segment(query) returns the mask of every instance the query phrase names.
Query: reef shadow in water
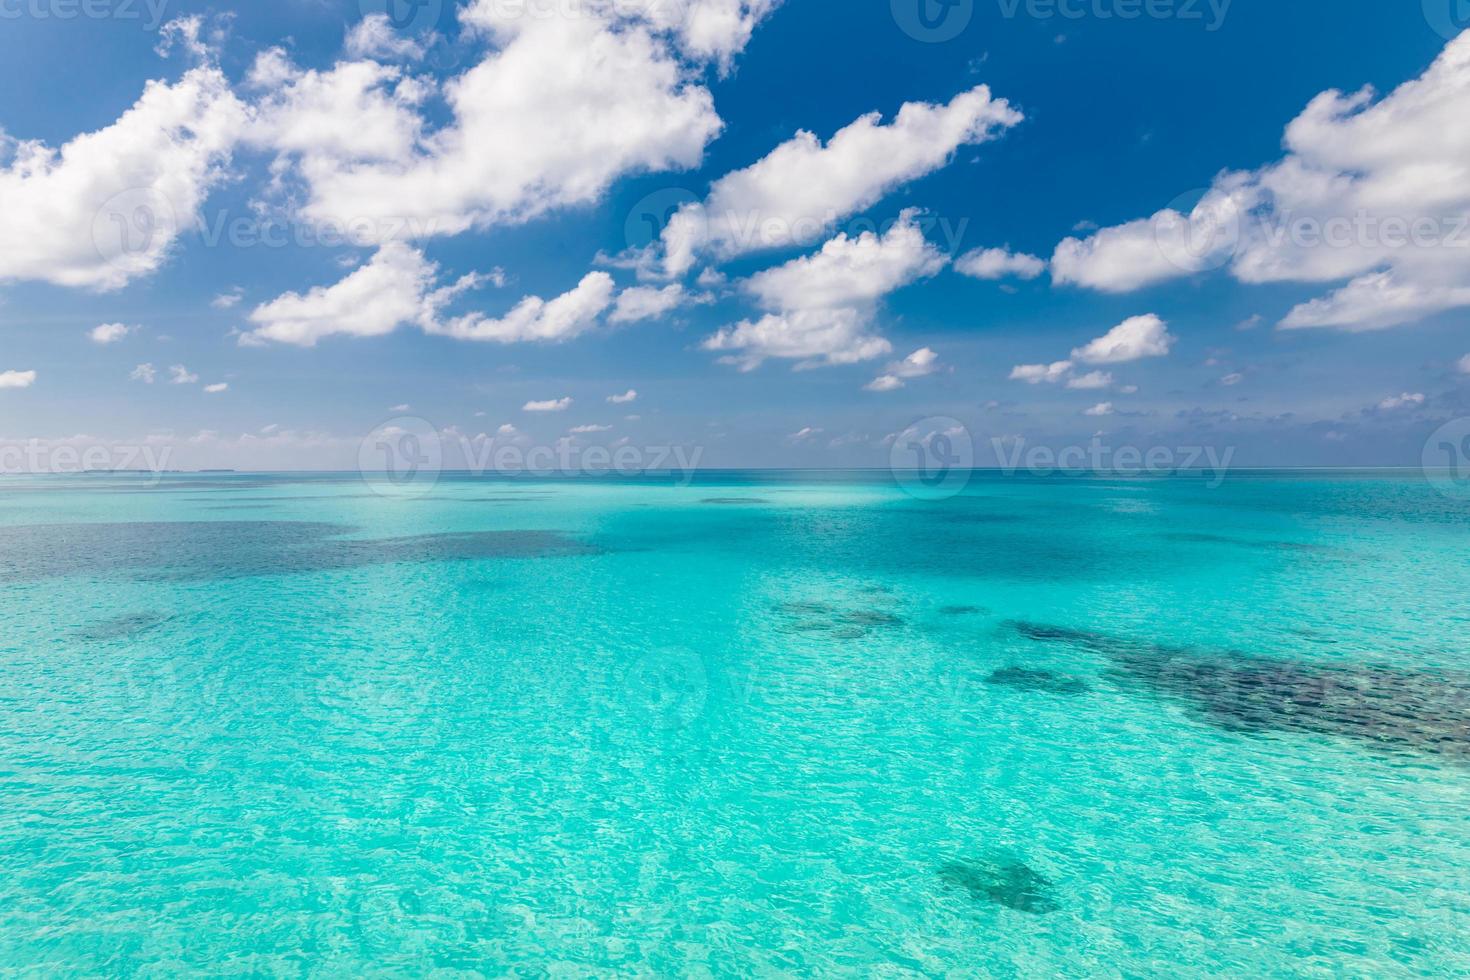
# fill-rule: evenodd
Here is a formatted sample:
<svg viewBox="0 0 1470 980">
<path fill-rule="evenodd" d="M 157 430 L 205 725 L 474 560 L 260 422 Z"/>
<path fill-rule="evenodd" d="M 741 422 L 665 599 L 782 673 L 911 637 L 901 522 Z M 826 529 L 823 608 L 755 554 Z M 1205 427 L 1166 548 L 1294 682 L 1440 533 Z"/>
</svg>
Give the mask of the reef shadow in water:
<svg viewBox="0 0 1470 980">
<path fill-rule="evenodd" d="M 116 616 L 94 622 L 78 629 L 72 634 L 75 638 L 89 642 L 102 642 L 130 638 L 147 632 L 166 622 L 169 617 L 163 614 L 152 612 L 139 612 Z"/>
<path fill-rule="evenodd" d="M 1090 692 L 1091 686 L 1082 679 L 1048 671 L 1014 666 L 1010 666 L 995 671 L 987 678 L 986 684 L 1009 687 L 1028 692 L 1068 696 L 1084 695 Z"/>
<path fill-rule="evenodd" d="M 955 617 L 981 615 L 989 615 L 991 611 L 986 607 L 966 605 L 950 605 L 941 607 L 938 611 L 939 615 Z"/>
<path fill-rule="evenodd" d="M 1054 897 L 1052 884 L 1043 876 L 1023 862 L 1015 859 L 1003 858 L 978 862 L 949 861 L 938 870 L 939 879 L 948 887 L 964 889 L 974 901 L 991 903 L 1031 914 L 1042 915 L 1056 911 L 1059 907 Z"/>
<path fill-rule="evenodd" d="M 1118 638 L 1097 632 L 1013 621 L 1009 626 L 1021 635 L 1039 641 L 1063 643 L 1105 656 L 1113 666 L 1108 675 L 1126 688 L 1139 686 L 1184 704 L 1193 716 L 1220 729 L 1245 734 L 1289 733 L 1334 736 L 1360 741 L 1378 750 L 1411 750 L 1445 757 L 1470 765 L 1470 673 L 1418 670 L 1376 665 L 1317 664 L 1244 654 L 1204 653 L 1193 649 Z"/>
<path fill-rule="evenodd" d="M 782 633 L 826 634 L 835 639 L 858 639 L 866 636 L 875 630 L 902 626 L 905 622 L 902 617 L 880 610 L 866 609 L 846 610 L 821 602 L 783 602 L 775 605 L 774 609 L 784 620 L 777 628 Z"/>
<path fill-rule="evenodd" d="M 546 558 L 589 554 L 595 550 L 559 532 L 530 530 L 435 534 L 383 539 L 354 539 L 345 537 L 353 528 L 327 523 L 285 521 L 116 523 L 13 526 L 0 529 L 0 580 L 29 581 L 61 577 L 127 573 L 144 580 L 203 580 L 327 571 L 394 563 Z"/>
</svg>

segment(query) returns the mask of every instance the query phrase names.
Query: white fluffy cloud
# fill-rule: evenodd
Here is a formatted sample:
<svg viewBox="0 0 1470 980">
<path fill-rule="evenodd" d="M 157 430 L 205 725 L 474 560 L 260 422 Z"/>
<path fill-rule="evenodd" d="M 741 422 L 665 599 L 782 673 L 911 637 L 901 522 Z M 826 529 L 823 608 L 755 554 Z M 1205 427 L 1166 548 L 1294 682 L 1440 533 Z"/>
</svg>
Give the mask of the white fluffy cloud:
<svg viewBox="0 0 1470 980">
<path fill-rule="evenodd" d="M 1002 247 L 971 250 L 955 261 L 955 269 L 962 274 L 978 279 L 991 280 L 1013 277 L 1028 280 L 1038 278 L 1046 269 L 1046 263 L 1037 257 L 1022 253 L 1013 253 Z"/>
<path fill-rule="evenodd" d="M 631 389 L 624 393 L 610 396 L 606 399 L 609 404 L 630 404 L 637 400 L 638 396 L 638 391 Z"/>
<path fill-rule="evenodd" d="M 1125 363 L 1144 358 L 1167 356 L 1176 338 L 1168 332 L 1166 322 L 1153 313 L 1129 318 L 1113 328 L 1106 334 L 1071 352 L 1073 359 L 1092 365 Z"/>
<path fill-rule="evenodd" d="M 19 389 L 31 387 L 35 382 L 38 376 L 36 371 L 32 370 L 21 371 L 17 370 L 6 370 L 0 373 L 0 389 Z"/>
<path fill-rule="evenodd" d="M 379 249 L 372 259 L 332 286 L 312 288 L 305 296 L 292 291 L 255 308 L 248 317 L 257 327 L 241 337 L 241 343 L 254 344 L 269 341 L 311 347 L 326 336 L 339 335 L 366 337 L 387 335 L 407 323 L 424 324 L 435 315 L 437 267 L 418 250 L 399 243 L 391 243 Z"/>
<path fill-rule="evenodd" d="M 1013 368 L 1009 376 L 1011 380 L 1019 380 L 1033 385 L 1043 383 L 1057 383 L 1068 377 L 1072 371 L 1074 366 L 1071 361 L 1060 361 L 1046 364 L 1019 365 Z"/>
<path fill-rule="evenodd" d="M 578 336 L 595 326 L 599 317 L 611 304 L 615 283 L 605 272 L 595 271 L 586 275 L 575 288 L 549 301 L 535 296 L 528 296 L 502 318 L 492 318 L 476 313 L 441 321 L 431 319 L 423 324 L 426 332 L 452 337 L 456 339 L 505 343 L 528 342 L 563 342 Z"/>
<path fill-rule="evenodd" d="M 615 285 L 605 272 L 592 272 L 569 292 L 549 300 L 530 295 L 502 317 L 492 318 L 478 312 L 447 318 L 443 310 L 454 298 L 483 283 L 484 277 L 467 274 L 448 286 L 439 286 L 439 268 L 414 247 L 394 242 L 382 246 L 370 260 L 331 286 L 313 288 L 304 295 L 292 291 L 254 309 L 248 317 L 256 327 L 241 337 L 243 345 L 277 342 L 309 347 L 332 335 L 371 337 L 386 335 L 405 325 L 415 325 L 426 333 L 464 340 L 506 343 L 525 342 L 556 342 L 569 340 L 594 326 L 600 314 L 610 306 Z"/>
<path fill-rule="evenodd" d="M 797 359 L 799 368 L 851 363 L 878 358 L 892 351 L 890 342 L 871 331 L 878 301 L 890 292 L 941 270 L 948 260 L 925 239 L 917 223 L 917 212 L 907 211 L 883 236 L 868 231 L 854 239 L 842 234 L 828 241 L 819 252 L 758 273 L 742 285 L 769 313 L 756 321 L 746 321 L 724 328 L 704 342 L 705 350 L 727 352 L 723 360 L 749 371 L 768 358 Z"/>
<path fill-rule="evenodd" d="M 108 323 L 96 326 L 88 332 L 88 336 L 91 341 L 100 345 L 112 344 L 120 341 L 139 328 L 119 323 Z"/>
<path fill-rule="evenodd" d="M 536 15 L 535 7 L 479 0 L 462 11 L 461 22 L 492 39 L 494 49 L 484 59 L 442 86 L 450 121 L 432 131 L 408 108 L 424 94 L 424 83 L 399 77 L 399 69 L 368 62 L 341 65 L 320 77 L 286 70 L 256 72 L 258 82 L 274 85 L 276 144 L 299 162 L 297 173 L 306 186 L 302 218 L 321 225 L 369 230 L 383 240 L 458 234 L 472 228 L 525 221 L 557 208 L 593 203 L 622 174 L 693 168 L 722 125 L 709 92 L 677 54 L 674 29 L 625 12 L 626 4 L 583 3 L 569 16 Z M 341 111 L 328 130 L 338 136 L 330 145 L 293 147 L 289 134 L 309 131 L 308 120 L 333 109 Z M 713 50 L 732 35 L 700 30 L 691 19 L 691 29 Z M 695 4 L 703 19 L 716 6 L 754 14 L 752 4 L 712 4 Z"/>
<path fill-rule="evenodd" d="M 424 55 L 424 42 L 402 31 L 395 29 L 386 13 L 376 13 L 366 16 L 349 30 L 344 47 L 349 56 L 356 58 L 393 59 L 417 59 Z"/>
<path fill-rule="evenodd" d="M 248 83 L 262 93 L 247 138 L 254 144 L 274 150 L 286 160 L 296 160 L 305 179 L 313 186 L 334 178 L 336 169 L 349 163 L 360 165 L 407 163 L 422 137 L 423 124 L 416 107 L 425 95 L 425 83 L 405 75 L 400 68 L 366 60 L 343 62 L 326 71 L 302 70 L 292 63 L 281 48 L 272 48 L 257 56 Z M 372 223 L 373 215 L 341 213 L 327 216 L 334 230 L 359 235 L 366 240 L 414 236 L 387 219 L 379 226 Z"/>
<path fill-rule="evenodd" d="M 198 375 L 190 372 L 185 365 L 178 364 L 170 366 L 170 383 L 179 385 L 188 384 L 195 384 L 199 380 Z"/>
<path fill-rule="evenodd" d="M 176 83 L 150 82 L 137 102 L 110 126 L 72 139 L 58 150 L 33 140 L 16 143 L 11 161 L 0 172 L 0 280 L 38 280 L 64 286 L 110 291 L 158 270 L 181 232 L 189 227 L 210 190 L 225 178 L 225 169 L 246 122 L 246 110 L 217 68 L 202 65 L 187 72 Z"/>
<path fill-rule="evenodd" d="M 681 284 L 675 283 L 662 288 L 645 286 L 634 287 L 622 291 L 618 296 L 615 307 L 608 319 L 614 323 L 625 323 L 658 318 L 678 307 L 687 299 L 687 292 Z"/>
<path fill-rule="evenodd" d="M 156 369 L 154 365 L 150 363 L 144 363 L 136 366 L 130 374 L 130 380 L 137 381 L 146 384 L 153 384 L 156 378 Z"/>
<path fill-rule="evenodd" d="M 1113 386 L 1114 378 L 1111 373 L 1097 370 L 1082 374 L 1077 373 L 1077 364 L 1099 365 L 1125 363 L 1145 358 L 1167 356 L 1177 338 L 1169 333 L 1165 321 L 1153 314 L 1128 318 L 1105 334 L 1072 351 L 1070 359 L 1044 364 L 1018 365 L 1012 369 L 1009 378 L 1034 385 L 1044 383 L 1054 384 L 1065 381 L 1068 388 L 1082 390 L 1095 390 Z"/>
<path fill-rule="evenodd" d="M 1084 416 L 1097 417 L 1101 417 L 1114 414 L 1114 405 L 1110 402 L 1101 402 L 1081 412 Z"/>
<path fill-rule="evenodd" d="M 879 113 L 865 115 L 835 134 L 825 145 L 812 132 L 802 131 L 753 165 L 717 179 L 703 203 L 685 205 L 670 220 L 662 233 L 663 272 L 671 276 L 684 275 L 704 252 L 721 259 L 764 249 L 811 244 L 832 230 L 834 223 L 874 204 L 895 188 L 945 166 L 959 147 L 987 142 L 1023 119 L 1004 99 L 994 99 L 985 85 L 958 95 L 949 104 L 905 103 L 891 123 L 884 124 Z"/>
<path fill-rule="evenodd" d="M 229 389 L 229 383 L 220 382 L 211 384 L 204 386 L 203 391 L 210 394 L 223 393 Z"/>
<path fill-rule="evenodd" d="M 915 351 L 902 360 L 890 363 L 886 368 L 884 373 L 873 379 L 865 388 L 877 392 L 888 392 L 904 387 L 905 381 L 925 376 L 933 373 L 939 369 L 938 355 L 932 349 L 925 347 Z"/>
<path fill-rule="evenodd" d="M 565 411 L 573 404 L 573 400 L 570 396 L 558 399 L 527 402 L 523 407 L 523 411 L 531 413 L 548 413 Z"/>
<path fill-rule="evenodd" d="M 1385 329 L 1470 304 L 1470 113 L 1470 36 L 1469 32 L 1450 42 L 1428 71 L 1380 99 L 1370 88 L 1349 94 L 1334 90 L 1319 94 L 1285 130 L 1286 157 L 1255 171 L 1223 173 L 1189 213 L 1176 208 L 1060 244 L 1052 261 L 1054 279 L 1117 293 L 1225 265 L 1243 283 L 1347 283 L 1334 292 L 1293 309 L 1280 324 L 1285 328 L 1333 328 L 1350 331 Z"/>
<path fill-rule="evenodd" d="M 1457 370 L 1462 374 L 1470 375 L 1470 354 L 1465 354 L 1457 363 Z"/>
</svg>

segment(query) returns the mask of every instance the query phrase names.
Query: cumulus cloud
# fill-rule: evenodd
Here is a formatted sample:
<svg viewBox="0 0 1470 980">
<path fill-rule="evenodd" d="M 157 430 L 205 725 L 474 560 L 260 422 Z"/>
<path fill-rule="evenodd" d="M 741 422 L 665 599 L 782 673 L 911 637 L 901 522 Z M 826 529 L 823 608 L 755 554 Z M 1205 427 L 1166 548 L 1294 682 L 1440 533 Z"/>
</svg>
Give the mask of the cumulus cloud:
<svg viewBox="0 0 1470 980">
<path fill-rule="evenodd" d="M 606 425 L 589 424 L 573 427 L 568 432 L 572 434 L 591 434 L 604 433 L 612 430 L 612 426 Z"/>
<path fill-rule="evenodd" d="M 609 404 L 629 404 L 637 400 L 639 396 L 637 391 L 633 389 L 629 389 L 626 393 L 611 395 L 606 399 Z"/>
<path fill-rule="evenodd" d="M 119 342 L 139 328 L 119 323 L 108 323 L 96 326 L 88 332 L 89 339 L 96 344 L 105 345 Z"/>
<path fill-rule="evenodd" d="M 199 379 L 197 374 L 192 373 L 184 365 L 176 364 L 169 367 L 170 377 L 170 383 L 180 385 L 197 383 Z"/>
<path fill-rule="evenodd" d="M 203 388 L 203 392 L 211 394 L 226 392 L 230 388 L 228 383 L 221 382 L 207 385 Z"/>
<path fill-rule="evenodd" d="M 1105 335 L 1072 352 L 1073 359 L 1092 365 L 1124 363 L 1144 358 L 1167 356 L 1176 338 L 1168 332 L 1166 322 L 1154 314 L 1131 317 L 1118 325 Z"/>
<path fill-rule="evenodd" d="M 1039 277 L 1046 269 L 1046 263 L 1037 257 L 1022 253 L 1013 253 L 1004 248 L 975 249 L 966 253 L 956 260 L 954 269 L 964 275 L 985 280 L 997 280 L 1008 277 L 1030 280 Z"/>
<path fill-rule="evenodd" d="M 527 402 L 523 407 L 523 411 L 534 413 L 544 413 L 565 411 L 573 404 L 573 400 L 570 396 L 558 399 Z"/>
<path fill-rule="evenodd" d="M 854 363 L 887 355 L 892 349 L 890 342 L 872 331 L 878 301 L 888 293 L 941 270 L 948 260 L 925 239 L 917 223 L 917 212 L 909 210 L 882 237 L 869 231 L 853 239 L 843 233 L 827 242 L 820 251 L 754 275 L 741 285 L 760 305 L 771 312 L 756 321 L 745 321 L 722 329 L 703 343 L 706 350 L 727 352 L 723 360 L 750 371 L 768 358 L 795 359 L 799 368 Z"/>
<path fill-rule="evenodd" d="M 194 220 L 209 192 L 225 178 L 227 166 L 248 114 L 217 67 L 201 66 L 188 71 L 175 83 L 149 82 L 137 102 L 108 127 L 76 137 L 56 150 L 39 141 L 18 141 L 8 165 L 0 169 L 0 280 L 37 280 L 63 286 L 112 291 L 156 271 L 166 260 L 178 237 Z"/>
<path fill-rule="evenodd" d="M 1279 325 L 1287 329 L 1322 328 L 1357 331 L 1386 329 L 1470 304 L 1470 114 L 1463 110 L 1470 97 L 1470 35 L 1468 31 L 1449 43 L 1430 69 L 1381 98 L 1369 87 L 1350 94 L 1332 89 L 1317 96 L 1286 129 L 1284 158 L 1254 171 L 1222 173 L 1194 208 L 1166 208 L 1155 215 L 1060 243 L 1051 263 L 1054 280 L 1117 293 L 1224 266 L 1243 283 L 1346 283 L 1331 293 L 1293 308 Z"/>
<path fill-rule="evenodd" d="M 615 283 L 605 272 L 595 271 L 586 275 L 575 288 L 548 301 L 536 296 L 528 296 L 502 318 L 492 318 L 476 313 L 442 321 L 431 319 L 423 325 L 426 332 L 463 340 L 486 341 L 501 343 L 532 342 L 556 343 L 570 340 L 595 326 L 599 317 L 611 304 Z"/>
<path fill-rule="evenodd" d="M 274 150 L 279 156 L 277 180 L 293 162 L 308 185 L 313 187 L 336 176 L 338 168 L 349 166 L 390 165 L 410 160 L 421 139 L 424 125 L 416 106 L 427 94 L 424 81 L 406 76 L 401 68 L 367 60 L 340 63 L 326 71 L 299 69 L 279 47 L 259 53 L 247 81 L 262 94 L 246 136 L 253 145 Z M 398 212 L 385 213 L 381 207 L 373 212 L 322 214 L 321 222 L 361 244 L 392 238 L 421 237 L 432 230 L 404 228 L 408 216 Z"/>
<path fill-rule="evenodd" d="M 439 268 L 415 248 L 394 241 L 379 248 L 371 260 L 331 286 L 315 287 L 305 294 L 290 292 L 256 308 L 248 315 L 255 328 L 241 337 L 243 344 L 254 345 L 270 341 L 309 347 L 332 335 L 371 337 L 386 335 L 405 325 L 415 325 L 426 333 L 463 340 L 505 343 L 566 341 L 590 329 L 611 303 L 614 287 L 611 277 L 601 271 L 588 274 L 573 290 L 549 300 L 529 295 L 502 317 L 494 318 L 478 312 L 448 318 L 444 312 L 452 300 L 483 283 L 485 278 L 471 273 L 448 285 L 439 285 Z"/>
<path fill-rule="evenodd" d="M 371 260 L 331 286 L 314 288 L 304 295 L 292 291 L 257 307 L 248 315 L 255 328 L 241 337 L 241 343 L 256 344 L 268 341 L 311 347 L 325 337 L 336 335 L 367 337 L 387 335 L 407 323 L 423 324 L 436 314 L 435 301 L 444 297 L 435 288 L 438 269 L 417 250 L 397 242 L 381 247 Z"/>
<path fill-rule="evenodd" d="M 292 171 L 305 187 L 300 216 L 318 224 L 359 228 L 384 240 L 458 234 L 469 229 L 523 222 L 553 210 L 596 202 L 616 178 L 627 174 L 693 168 L 722 127 L 710 93 L 679 57 L 677 37 L 714 54 L 743 45 L 738 36 L 765 4 L 652 4 L 648 15 L 625 4 L 590 2 L 580 5 L 576 16 L 526 16 L 527 10 L 491 0 L 476 0 L 461 11 L 461 23 L 491 39 L 493 48 L 485 58 L 441 87 L 450 117 L 440 128 L 431 128 L 407 108 L 423 95 L 423 82 L 398 77 L 398 69 L 368 61 L 342 65 L 312 83 L 313 99 L 301 98 L 302 78 L 289 72 L 258 73 L 261 82 L 274 82 L 283 108 L 275 121 L 276 141 L 298 165 Z M 339 136 L 325 145 L 297 148 L 288 140 L 321 113 L 303 106 L 347 109 L 329 131 Z M 677 26 L 649 19 L 664 9 L 691 14 Z M 711 23 L 720 10 L 735 17 Z"/>
<path fill-rule="evenodd" d="M 1098 417 L 1106 416 L 1114 414 L 1114 405 L 1110 402 L 1102 402 L 1082 411 L 1083 416 Z"/>
<path fill-rule="evenodd" d="M 413 60 L 423 57 L 424 45 L 422 41 L 394 27 L 385 13 L 374 13 L 366 16 L 349 30 L 344 45 L 347 54 L 354 58 L 368 58 L 388 60 Z"/>
<path fill-rule="evenodd" d="M 1071 361 L 1059 361 L 1048 364 L 1017 365 L 1012 370 L 1009 376 L 1011 380 L 1019 380 L 1033 385 L 1043 383 L 1057 383 L 1067 378 L 1075 367 Z"/>
<path fill-rule="evenodd" d="M 918 349 L 902 360 L 890 363 L 886 368 L 884 373 L 873 379 L 865 388 L 875 392 L 886 392 L 896 390 L 903 387 L 906 380 L 922 377 L 935 372 L 939 368 L 938 355 L 931 349 L 926 347 Z"/>
<path fill-rule="evenodd" d="M 836 133 L 825 145 L 813 132 L 801 131 L 757 163 L 716 180 L 704 202 L 686 204 L 667 223 L 661 237 L 664 275 L 682 276 L 706 253 L 720 260 L 764 249 L 811 244 L 832 230 L 835 223 L 876 203 L 895 188 L 945 166 L 960 146 L 985 143 L 1024 118 L 1003 99 L 995 99 L 985 85 L 959 95 L 947 104 L 905 103 L 891 123 L 883 123 L 880 113 L 867 114 Z"/>
<path fill-rule="evenodd" d="M 643 286 L 626 289 L 619 294 L 615 307 L 608 319 L 614 323 L 625 323 L 658 318 L 678 307 L 686 300 L 688 294 L 682 285 L 675 283 L 662 288 Z"/>
<path fill-rule="evenodd" d="M 136 366 L 130 374 L 130 380 L 137 381 L 147 384 L 153 384 L 156 378 L 156 370 L 153 364 L 149 363 L 144 363 Z"/>
<path fill-rule="evenodd" d="M 32 387 L 38 376 L 36 370 L 6 370 L 0 373 L 0 389 L 20 389 Z"/>
<path fill-rule="evenodd" d="M 1112 386 L 1115 379 L 1110 372 L 1099 370 L 1078 374 L 1078 362 L 1089 365 L 1100 365 L 1125 363 L 1148 357 L 1167 356 L 1176 339 L 1168 330 L 1166 322 L 1152 313 L 1127 319 L 1102 336 L 1072 351 L 1070 359 L 1044 364 L 1018 365 L 1011 370 L 1010 379 L 1035 384 L 1065 382 L 1068 389 L 1095 390 Z M 1123 393 L 1132 393 L 1126 387 Z"/>
<path fill-rule="evenodd" d="M 1457 370 L 1462 374 L 1470 375 L 1470 354 L 1465 354 L 1457 363 Z"/>
</svg>

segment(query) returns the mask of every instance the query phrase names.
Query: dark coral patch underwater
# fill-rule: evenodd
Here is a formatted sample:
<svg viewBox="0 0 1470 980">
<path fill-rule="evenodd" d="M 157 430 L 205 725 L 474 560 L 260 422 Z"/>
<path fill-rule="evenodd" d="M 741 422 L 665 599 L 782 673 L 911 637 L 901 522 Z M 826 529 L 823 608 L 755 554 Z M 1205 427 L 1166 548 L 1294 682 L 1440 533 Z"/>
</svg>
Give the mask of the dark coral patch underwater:
<svg viewBox="0 0 1470 980">
<path fill-rule="evenodd" d="M 77 630 L 72 634 L 75 638 L 90 642 L 102 642 L 129 638 L 150 631 L 165 622 L 169 617 L 163 614 L 151 612 L 140 612 L 121 615 L 94 622 Z"/>
<path fill-rule="evenodd" d="M 1244 654 L 1199 652 L 1193 649 L 1119 638 L 1092 631 L 1012 621 L 1008 626 L 1023 636 L 1038 641 L 1064 643 L 1105 657 L 1113 664 L 1109 676 L 1125 688 L 1138 687 L 1183 703 L 1194 717 L 1226 731 L 1250 734 L 1283 733 L 1323 735 L 1349 738 L 1382 750 L 1409 750 L 1447 757 L 1470 765 L 1470 674 L 1457 671 L 1427 671 L 1379 665 L 1318 664 Z"/>
<path fill-rule="evenodd" d="M 949 861 L 938 870 L 939 879 L 948 887 L 963 889 L 977 902 L 985 902 L 1032 914 L 1043 915 L 1057 910 L 1059 906 L 1053 894 L 1053 887 L 1050 881 L 1023 862 L 1008 858 L 975 862 Z"/>
<path fill-rule="evenodd" d="M 1069 696 L 1089 693 L 1091 689 L 1087 682 L 1079 678 L 1054 673 L 1049 671 L 1012 666 L 995 671 L 987 678 L 986 684 L 1010 687 L 1025 691 Z"/>
<path fill-rule="evenodd" d="M 826 634 L 835 639 L 857 639 L 866 636 L 875 629 L 900 627 L 906 622 L 903 618 L 885 611 L 868 609 L 846 610 L 821 602 L 783 602 L 775 605 L 774 610 L 785 620 L 777 628 L 779 632 Z"/>
</svg>

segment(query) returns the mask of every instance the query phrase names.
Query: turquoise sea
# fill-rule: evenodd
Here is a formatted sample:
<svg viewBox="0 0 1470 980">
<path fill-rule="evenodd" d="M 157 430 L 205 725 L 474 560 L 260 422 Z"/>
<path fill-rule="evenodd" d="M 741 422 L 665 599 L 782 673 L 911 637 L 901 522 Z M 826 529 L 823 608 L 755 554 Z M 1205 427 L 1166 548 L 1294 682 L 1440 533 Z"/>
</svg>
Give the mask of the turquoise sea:
<svg viewBox="0 0 1470 980">
<path fill-rule="evenodd" d="M 1402 976 L 1470 973 L 1470 489 L 1431 485 L 1418 473 L 1235 473 L 1227 479 L 975 476 L 960 496 L 916 500 L 885 473 L 705 473 L 693 481 L 444 478 L 424 496 L 380 496 L 354 475 L 195 475 L 5 479 L 0 488 L 0 972 L 43 975 L 362 975 Z"/>
</svg>

